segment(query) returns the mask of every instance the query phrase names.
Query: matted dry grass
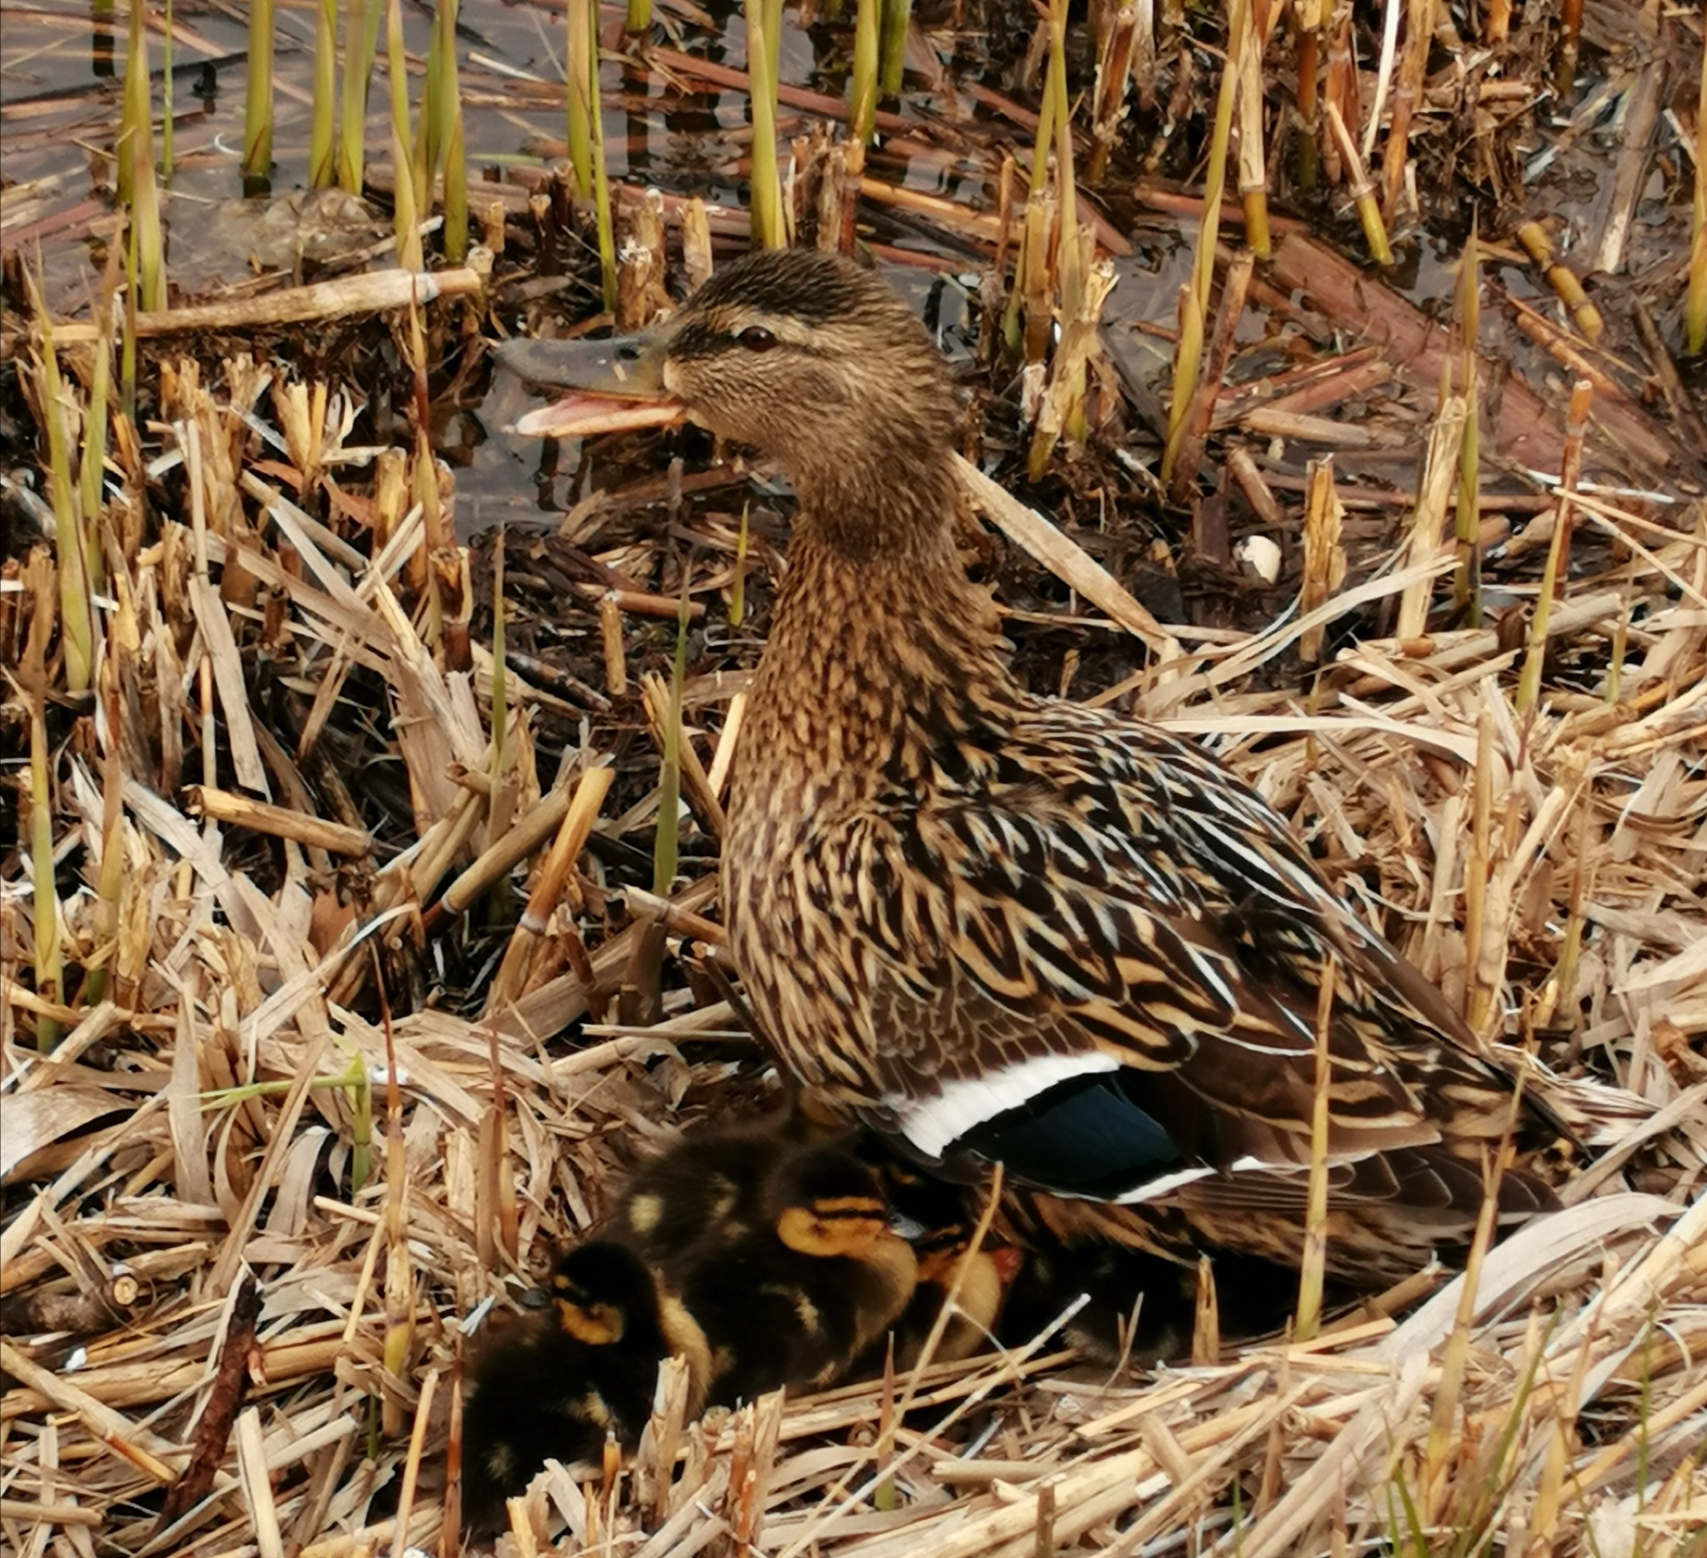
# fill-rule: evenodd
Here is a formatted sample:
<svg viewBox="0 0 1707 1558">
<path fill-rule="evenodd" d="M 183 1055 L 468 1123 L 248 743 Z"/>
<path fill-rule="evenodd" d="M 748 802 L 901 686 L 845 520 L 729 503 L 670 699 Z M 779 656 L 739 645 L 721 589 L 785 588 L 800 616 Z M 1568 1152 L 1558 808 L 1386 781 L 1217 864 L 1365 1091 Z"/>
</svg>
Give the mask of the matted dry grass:
<svg viewBox="0 0 1707 1558">
<path fill-rule="evenodd" d="M 167 377 L 154 476 L 182 503 L 131 556 L 113 548 L 96 698 L 38 721 L 67 965 L 109 970 L 102 1000 L 56 1006 L 23 980 L 42 920 L 21 851 L 5 899 L 4 1306 L 0 1538 L 12 1553 L 354 1554 L 458 1546 L 442 1529 L 437 1480 L 464 1333 L 489 1302 L 508 1305 L 553 1245 L 594 1227 L 622 1158 L 750 1084 L 757 1062 L 691 946 L 716 935 L 710 840 L 741 663 L 693 679 L 687 864 L 669 904 L 623 887 L 636 872 L 581 844 L 649 838 L 658 791 L 605 790 L 596 742 L 542 772 L 536 729 L 592 716 L 572 698 L 506 670 L 504 755 L 492 757 L 493 658 L 468 636 L 467 553 L 422 543 L 449 533 L 413 459 L 387 451 L 370 486 L 345 486 L 339 405 L 233 364 L 214 395 L 188 370 Z M 1555 607 L 1541 706 L 1513 712 L 1520 651 L 1497 629 L 1355 641 L 1306 698 L 1287 666 L 1298 637 L 1437 583 L 1452 566 L 1427 537 L 1365 548 L 1345 583 L 1259 632 L 1161 630 L 1054 527 L 1004 517 L 1008 531 L 1165 652 L 1126 692 L 1140 711 L 1209 742 L 1312 838 L 1326 866 L 1485 1027 L 1650 1100 L 1654 1118 L 1618 1129 L 1565 1192 L 1569 1208 L 1492 1252 L 1473 1303 L 1453 1283 L 1408 1319 L 1355 1314 L 1309 1346 L 1270 1345 L 1113 1379 L 1035 1347 L 682 1427 L 665 1405 L 632 1470 L 581 1480 L 557 1469 L 535 1487 L 536 1549 L 665 1558 L 711 1553 L 891 1555 L 1436 1552 L 1699 1554 L 1707 1511 L 1707 1198 L 1707 905 L 1707 509 L 1655 496 L 1587 505 L 1579 527 L 1609 536 Z M 8 580 L 5 650 L 27 713 L 56 685 L 52 566 L 40 553 Z M 479 947 L 445 933 L 515 872 L 537 889 L 537 917 Z M 414 833 L 377 847 L 345 799 L 386 776 L 405 775 Z M 634 594 L 584 604 L 643 663 L 668 663 Z M 208 1491 L 163 1526 L 161 1489 L 199 1471 Z M 342 731 L 338 773 L 304 778 L 315 732 Z M 460 1016 L 423 998 L 464 957 Z M 335 493 L 336 532 L 291 498 Z M 140 513 L 115 501 L 112 533 L 140 537 Z M 638 691 L 607 699 L 640 731 Z M 51 1056 L 32 1047 L 44 1021 L 64 1030 Z M 694 597 L 722 613 L 722 571 Z"/>
</svg>

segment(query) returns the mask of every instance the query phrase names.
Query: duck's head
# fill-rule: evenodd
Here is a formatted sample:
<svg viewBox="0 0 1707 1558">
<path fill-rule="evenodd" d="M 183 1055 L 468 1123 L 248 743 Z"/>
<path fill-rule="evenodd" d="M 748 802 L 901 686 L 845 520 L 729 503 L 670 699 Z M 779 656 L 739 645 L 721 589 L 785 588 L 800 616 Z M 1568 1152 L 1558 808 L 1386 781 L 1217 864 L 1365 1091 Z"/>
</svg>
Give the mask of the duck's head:
<svg viewBox="0 0 1707 1558">
<path fill-rule="evenodd" d="M 805 505 L 849 497 L 850 477 L 906 487 L 922 462 L 945 466 L 958 421 L 957 405 L 940 355 L 916 316 L 879 277 L 838 256 L 807 249 L 756 252 L 723 266 L 672 318 L 637 335 L 597 341 L 511 341 L 498 349 L 499 360 L 535 385 L 574 391 L 568 398 L 518 421 L 520 433 L 560 436 L 688 420 L 779 460 Z"/>
<path fill-rule="evenodd" d="M 633 1252 L 615 1243 L 592 1241 L 570 1250 L 557 1261 L 547 1283 L 556 1320 L 564 1332 L 588 1346 L 617 1346 L 626 1340 L 648 1342 L 658 1331 L 659 1292 L 653 1271 Z"/>
<path fill-rule="evenodd" d="M 890 1228 L 890 1210 L 875 1171 L 851 1154 L 839 1149 L 820 1149 L 799 1154 L 782 1167 L 772 1193 L 774 1227 L 779 1240 L 794 1252 L 821 1258 L 846 1257 L 861 1258 L 880 1245 L 897 1240 Z"/>
</svg>

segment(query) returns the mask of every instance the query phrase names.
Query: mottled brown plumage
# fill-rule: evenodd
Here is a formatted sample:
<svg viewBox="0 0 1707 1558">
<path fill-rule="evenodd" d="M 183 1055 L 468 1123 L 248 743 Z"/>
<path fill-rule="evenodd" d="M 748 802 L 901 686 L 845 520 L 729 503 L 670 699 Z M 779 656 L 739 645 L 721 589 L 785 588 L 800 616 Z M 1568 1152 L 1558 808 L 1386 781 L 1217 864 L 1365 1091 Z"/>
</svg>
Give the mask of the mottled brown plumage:
<svg viewBox="0 0 1707 1558">
<path fill-rule="evenodd" d="M 785 574 L 731 774 L 723 852 L 724 907 L 732 950 L 764 1032 L 800 1080 L 929 1159 L 998 1159 L 1036 1194 L 1039 1221 L 1174 1250 L 1199 1238 L 1289 1261 L 1298 1256 L 1310 1148 L 1318 991 L 1332 978 L 1328 1149 L 1333 1168 L 1331 1268 L 1364 1281 L 1394 1275 L 1467 1238 L 1481 1199 L 1481 1160 L 1513 1115 L 1512 1076 L 1442 998 L 1328 887 L 1279 815 L 1200 750 L 1151 725 L 1029 693 L 1012 678 L 991 595 L 965 578 L 953 541 L 962 499 L 950 452 L 959 411 L 937 351 L 910 311 L 876 278 L 835 257 L 796 252 L 754 255 L 722 270 L 674 319 L 633 343 L 576 348 L 579 361 L 529 343 L 512 360 L 534 379 L 653 399 L 780 462 L 800 500 Z M 1509 1175 L 1501 1206 L 1513 1218 L 1550 1204 L 1539 1181 Z"/>
</svg>

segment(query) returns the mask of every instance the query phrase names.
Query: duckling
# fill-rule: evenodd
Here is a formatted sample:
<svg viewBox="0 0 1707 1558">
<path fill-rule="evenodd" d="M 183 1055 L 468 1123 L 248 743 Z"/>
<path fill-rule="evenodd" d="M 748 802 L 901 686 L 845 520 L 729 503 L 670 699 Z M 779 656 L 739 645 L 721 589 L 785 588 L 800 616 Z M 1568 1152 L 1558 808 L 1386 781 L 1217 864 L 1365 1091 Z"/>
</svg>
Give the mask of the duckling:
<svg viewBox="0 0 1707 1558">
<path fill-rule="evenodd" d="M 1201 1239 L 1297 1264 L 1303 1244 L 1321 986 L 1332 984 L 1325 1094 L 1332 1216 L 1328 1267 L 1354 1282 L 1391 1282 L 1470 1234 L 1482 1197 L 1479 1163 L 1512 1113 L 1513 1062 L 1484 1046 L 1442 994 L 1352 911 L 1269 803 L 1205 752 L 1153 724 L 1029 692 L 1014 678 L 991 592 L 966 578 L 954 539 L 966 504 L 952 452 L 962 415 L 930 336 L 877 276 L 823 252 L 768 251 L 727 264 L 663 325 L 621 341 L 510 344 L 503 359 L 536 382 L 639 402 L 654 425 L 685 418 L 778 461 L 798 498 L 787 564 L 730 774 L 721 881 L 731 951 L 759 1026 L 801 1083 L 932 1162 L 998 1162 L 1081 1232 L 1175 1252 Z M 1521 1168 L 1505 1175 L 1502 1222 L 1557 1205 L 1545 1182 Z M 525 433 L 576 430 L 574 399 L 522 419 Z M 1526 1147 L 1554 1126 L 1528 1087 L 1517 1126 Z"/>
<path fill-rule="evenodd" d="M 633 1247 L 649 1262 L 673 1277 L 713 1258 L 766 1222 L 768 1184 L 784 1158 L 810 1140 L 816 1127 L 789 1108 L 732 1127 L 690 1130 L 661 1154 L 639 1165 L 626 1180 L 607 1234 Z"/>
<path fill-rule="evenodd" d="M 765 1222 L 699 1263 L 683 1280 L 682 1299 L 702 1328 L 712 1351 L 712 1403 L 730 1405 L 784 1386 L 821 1388 L 842 1377 L 856 1358 L 888 1330 L 912 1299 L 918 1277 L 913 1248 L 890 1229 L 890 1212 L 875 1171 L 844 1148 L 833 1146 L 806 1149 L 784 1158 L 766 1185 Z"/>
<path fill-rule="evenodd" d="M 903 1371 L 916 1365 L 958 1278 L 960 1285 L 956 1306 L 932 1352 L 931 1361 L 950 1362 L 970 1356 L 989 1341 L 1006 1287 L 998 1254 L 982 1249 L 968 1255 L 977 1229 L 976 1209 L 967 1187 L 944 1181 L 919 1169 L 885 1148 L 881 1138 L 867 1136 L 856 1145 L 861 1157 L 878 1168 L 893 1215 L 891 1226 L 902 1232 L 914 1249 L 918 1272 L 914 1293 L 892 1326 L 894 1366 Z M 888 1353 L 888 1337 L 878 1337 L 849 1370 L 850 1379 L 880 1375 Z"/>
<path fill-rule="evenodd" d="M 475 1362 L 464 1406 L 462 1476 L 465 1522 L 474 1535 L 489 1535 L 503 1528 L 505 1499 L 520 1494 L 549 1456 L 566 1462 L 599 1458 L 608 1437 L 632 1449 L 650 1413 L 660 1360 L 678 1353 L 686 1357 L 694 1387 L 693 1410 L 697 1411 L 709 1372 L 709 1353 L 703 1333 L 678 1300 L 661 1288 L 652 1270 L 632 1251 L 619 1244 L 595 1240 L 568 1251 L 555 1265 L 547 1282 L 551 1309 L 498 1339 Z"/>
</svg>

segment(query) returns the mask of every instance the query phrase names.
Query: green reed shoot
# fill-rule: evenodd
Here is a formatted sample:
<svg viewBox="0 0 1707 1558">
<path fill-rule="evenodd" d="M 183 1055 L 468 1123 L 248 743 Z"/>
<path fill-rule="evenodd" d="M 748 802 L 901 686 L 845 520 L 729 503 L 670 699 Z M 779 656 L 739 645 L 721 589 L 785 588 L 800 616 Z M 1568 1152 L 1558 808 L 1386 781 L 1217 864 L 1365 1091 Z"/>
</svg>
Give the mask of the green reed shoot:
<svg viewBox="0 0 1707 1558">
<path fill-rule="evenodd" d="M 1454 584 L 1454 602 L 1461 627 L 1480 627 L 1482 615 L 1480 562 L 1478 373 L 1479 303 L 1479 236 L 1474 222 L 1461 261 L 1456 303 L 1461 346 L 1461 390 L 1465 403 L 1465 420 L 1459 456 L 1460 474 L 1455 523 L 1455 539 L 1459 562 Z"/>
<path fill-rule="evenodd" d="M 459 84 L 459 69 L 453 51 L 446 69 L 449 85 L 449 124 L 444 156 L 443 214 L 443 248 L 448 259 L 459 263 L 467 257 L 469 234 L 468 190 L 464 124 Z"/>
<path fill-rule="evenodd" d="M 745 0 L 746 30 L 752 125 L 753 129 L 751 191 L 752 241 L 755 248 L 779 248 L 786 245 L 776 144 L 777 53 L 771 0 Z"/>
<path fill-rule="evenodd" d="M 164 0 L 162 43 L 162 71 L 161 86 L 162 110 L 160 177 L 169 184 L 172 176 L 174 163 L 173 132 L 173 0 Z"/>
<path fill-rule="evenodd" d="M 427 88 L 422 120 L 422 147 L 417 161 L 424 170 L 423 188 L 430 192 L 434 175 L 443 168 L 444 251 L 448 257 L 459 261 L 466 256 L 468 237 L 467 189 L 456 38 L 457 0 L 437 0 L 427 63 Z"/>
<path fill-rule="evenodd" d="M 60 374 L 49 311 L 42 296 L 36 274 L 26 267 L 25 278 L 41 341 L 37 382 L 41 414 L 48 441 L 48 499 L 55 518 L 55 541 L 66 687 L 73 694 L 85 693 L 91 685 L 95 651 L 95 630 L 88 566 L 88 540 L 70 477 L 70 436 L 66 423 L 66 388 Z"/>
<path fill-rule="evenodd" d="M 151 82 L 143 6 L 138 4 L 131 6 L 121 128 L 117 150 L 120 198 L 129 211 L 131 240 L 136 260 L 131 281 L 140 287 L 140 307 L 153 311 L 165 307 L 164 246 L 153 154 Z"/>
<path fill-rule="evenodd" d="M 869 143 L 873 135 L 877 97 L 881 0 L 859 0 L 856 15 L 854 50 L 849 92 L 849 120 L 852 137 L 861 143 Z"/>
<path fill-rule="evenodd" d="M 1204 186 L 1203 203 L 1191 282 L 1182 294 L 1179 344 L 1176 353 L 1166 441 L 1161 470 L 1163 483 L 1170 479 L 1187 426 L 1187 414 L 1199 375 L 1205 322 L 1212 285 L 1222 199 L 1225 189 L 1229 140 L 1240 69 L 1240 45 L 1250 39 L 1249 0 L 1232 0 L 1228 31 L 1229 55 L 1223 66 Z"/>
<path fill-rule="evenodd" d="M 252 0 L 250 11 L 248 65 L 245 110 L 245 127 L 242 169 L 246 183 L 268 181 L 271 171 L 274 97 L 274 0 Z"/>
<path fill-rule="evenodd" d="M 598 79 L 599 50 L 598 45 L 598 12 L 596 3 L 589 7 L 590 69 L 588 77 L 590 113 L 591 153 L 597 241 L 601 267 L 601 286 L 603 305 L 606 310 L 614 310 L 617 296 L 617 268 L 612 215 L 612 204 L 603 133 L 601 98 Z"/>
<path fill-rule="evenodd" d="M 329 188 L 335 180 L 336 76 L 336 50 L 337 0 L 314 0 L 315 33 L 308 169 L 310 188 Z"/>
<path fill-rule="evenodd" d="M 1685 314 L 1685 345 L 1689 355 L 1700 355 L 1707 346 L 1707 33 L 1704 33 L 1702 70 L 1699 79 L 1694 156 L 1694 179 L 1691 252 L 1688 273 Z"/>
<path fill-rule="evenodd" d="M 597 94 L 597 10 L 595 0 L 568 0 L 566 30 L 567 100 L 567 143 L 574 193 L 579 199 L 590 199 L 593 193 L 592 155 L 594 104 Z"/>
<path fill-rule="evenodd" d="M 906 45 L 911 18 L 912 0 L 883 0 L 881 24 L 880 85 L 883 95 L 892 97 L 900 93 L 903 77 Z"/>
<path fill-rule="evenodd" d="M 51 794 L 48 779 L 48 740 L 45 726 L 43 690 L 35 689 L 30 698 L 30 782 L 29 805 L 31 864 L 34 908 L 33 945 L 36 994 L 46 1001 L 58 1002 L 63 999 L 63 959 L 54 871 Z M 60 1024 L 44 1015 L 37 1020 L 36 1045 L 43 1054 L 52 1051 L 60 1037 Z"/>
<path fill-rule="evenodd" d="M 387 38 L 387 64 L 391 109 L 391 123 L 394 172 L 394 213 L 398 261 L 405 270 L 424 270 L 424 255 L 419 224 L 420 203 L 415 176 L 406 71 L 406 58 L 403 41 L 400 0 L 387 0 L 386 22 Z"/>
<path fill-rule="evenodd" d="M 651 23 L 651 0 L 628 0 L 625 21 L 625 30 L 632 34 L 641 34 L 649 30 Z"/>
<path fill-rule="evenodd" d="M 381 11 L 380 0 L 345 0 L 344 69 L 337 154 L 337 179 L 340 189 L 359 195 L 363 186 L 366 118 L 369 87 L 377 46 L 377 35 Z"/>
</svg>

